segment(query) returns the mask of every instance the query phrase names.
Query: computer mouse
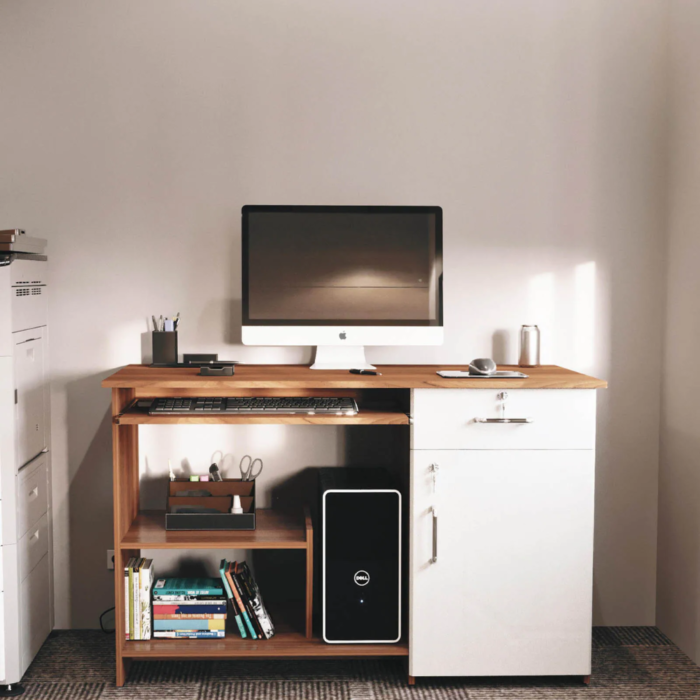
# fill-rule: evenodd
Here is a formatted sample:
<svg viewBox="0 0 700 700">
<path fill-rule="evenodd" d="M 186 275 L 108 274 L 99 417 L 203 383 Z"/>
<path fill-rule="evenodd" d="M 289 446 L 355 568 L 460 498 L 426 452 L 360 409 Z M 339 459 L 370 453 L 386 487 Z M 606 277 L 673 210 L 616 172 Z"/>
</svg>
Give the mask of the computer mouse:
<svg viewBox="0 0 700 700">
<path fill-rule="evenodd" d="M 491 375 L 496 372 L 497 366 L 493 359 L 487 358 L 479 358 L 471 361 L 469 365 L 469 370 L 470 374 L 481 375 Z"/>
</svg>

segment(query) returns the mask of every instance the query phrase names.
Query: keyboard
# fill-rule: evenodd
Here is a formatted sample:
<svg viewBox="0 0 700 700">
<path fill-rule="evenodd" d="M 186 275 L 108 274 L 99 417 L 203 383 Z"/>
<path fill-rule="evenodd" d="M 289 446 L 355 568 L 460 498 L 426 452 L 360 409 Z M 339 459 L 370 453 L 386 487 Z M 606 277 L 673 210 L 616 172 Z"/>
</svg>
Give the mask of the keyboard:
<svg viewBox="0 0 700 700">
<path fill-rule="evenodd" d="M 169 397 L 154 399 L 149 409 L 149 415 L 256 414 L 320 414 L 353 415 L 358 414 L 358 406 L 353 398 L 299 397 L 205 397 L 189 398 Z"/>
</svg>

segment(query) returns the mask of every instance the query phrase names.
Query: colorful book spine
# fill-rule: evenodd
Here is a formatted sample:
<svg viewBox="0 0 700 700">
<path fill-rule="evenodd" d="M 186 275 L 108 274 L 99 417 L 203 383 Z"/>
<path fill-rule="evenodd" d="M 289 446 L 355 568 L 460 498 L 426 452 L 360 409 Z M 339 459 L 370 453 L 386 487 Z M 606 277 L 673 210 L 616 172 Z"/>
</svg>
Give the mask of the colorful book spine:
<svg viewBox="0 0 700 700">
<path fill-rule="evenodd" d="M 242 584 L 240 578 L 236 573 L 237 562 L 234 562 L 230 569 L 232 581 L 238 592 L 240 599 L 255 630 L 257 638 L 263 639 L 264 637 L 260 624 L 254 612 L 246 591 Z"/>
<path fill-rule="evenodd" d="M 240 596 L 240 593 L 235 585 L 232 574 L 233 563 L 229 562 L 226 571 L 226 577 L 227 579 L 237 606 L 240 611 L 247 628 L 253 640 L 259 638 L 250 619 L 246 608 Z"/>
<path fill-rule="evenodd" d="M 138 559 L 134 565 L 133 576 L 132 605 L 133 605 L 133 617 L 134 621 L 133 628 L 134 633 L 132 639 L 137 640 L 141 640 L 141 632 L 140 617 L 139 613 L 140 609 L 140 584 L 139 571 L 143 561 L 143 559 Z"/>
<path fill-rule="evenodd" d="M 226 614 L 209 613 L 197 614 L 161 614 L 155 613 L 153 617 L 156 620 L 186 620 L 190 619 L 221 620 L 226 620 L 227 618 Z"/>
<path fill-rule="evenodd" d="M 153 559 L 146 559 L 141 567 L 139 571 L 140 588 L 139 593 L 140 606 L 139 610 L 140 624 L 140 639 L 148 641 L 151 637 L 151 590 L 153 582 Z"/>
<path fill-rule="evenodd" d="M 129 592 L 130 568 L 133 564 L 134 559 L 130 557 L 124 569 L 125 584 L 124 595 L 125 625 L 125 638 L 128 642 L 130 638 L 130 618 L 131 608 Z"/>
<path fill-rule="evenodd" d="M 129 611 L 129 636 L 130 640 L 135 640 L 134 629 L 134 611 L 133 600 L 134 592 L 133 594 L 134 586 L 134 568 L 137 562 L 137 558 L 130 558 L 128 566 L 129 571 L 128 578 L 129 580 L 128 587 L 127 606 Z"/>
<path fill-rule="evenodd" d="M 188 605 L 197 604 L 210 604 L 225 603 L 225 598 L 223 593 L 216 595 L 170 595 L 160 594 L 154 590 L 154 602 L 174 604 L 177 603 L 187 603 Z"/>
<path fill-rule="evenodd" d="M 210 595 L 223 597 L 224 591 L 217 579 L 209 578 L 203 579 L 158 579 L 154 587 L 154 594 L 161 596 L 205 596 Z"/>
<path fill-rule="evenodd" d="M 226 576 L 226 572 L 228 565 L 227 559 L 222 559 L 220 563 L 220 567 L 219 569 L 222 581 L 231 605 L 234 616 L 234 619 L 237 625 L 240 634 L 243 639 L 247 638 L 247 633 L 243 622 L 235 601 L 229 584 Z"/>
<path fill-rule="evenodd" d="M 154 620 L 154 631 L 168 631 L 203 630 L 208 631 L 221 630 L 225 630 L 225 620 Z"/>
<path fill-rule="evenodd" d="M 249 599 L 252 608 L 259 622 L 260 626 L 265 638 L 269 639 L 273 637 L 275 633 L 274 625 L 270 616 L 266 609 L 258 587 L 246 563 L 244 562 L 236 565 L 236 575 L 240 577 Z"/>
<path fill-rule="evenodd" d="M 154 600 L 153 607 L 154 614 L 165 615 L 163 614 L 176 615 L 186 615 L 221 614 L 226 615 L 227 609 L 225 602 L 220 605 L 199 605 L 162 603 Z"/>
<path fill-rule="evenodd" d="M 158 631 L 153 634 L 154 638 L 159 639 L 177 639 L 181 638 L 186 639 L 216 639 L 225 637 L 225 631 L 216 630 L 212 631 L 182 630 L 177 631 Z"/>
</svg>

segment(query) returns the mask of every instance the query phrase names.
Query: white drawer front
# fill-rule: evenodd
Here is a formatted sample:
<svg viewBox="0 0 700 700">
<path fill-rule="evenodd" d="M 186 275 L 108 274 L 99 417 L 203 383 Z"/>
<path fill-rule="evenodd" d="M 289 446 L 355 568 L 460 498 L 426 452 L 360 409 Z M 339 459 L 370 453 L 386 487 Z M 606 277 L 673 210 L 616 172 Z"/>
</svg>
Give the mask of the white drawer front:
<svg viewBox="0 0 700 700">
<path fill-rule="evenodd" d="M 50 632 L 50 589 L 49 558 L 46 554 L 20 587 L 20 649 L 21 675 L 24 673 Z"/>
<path fill-rule="evenodd" d="M 37 564 L 48 551 L 48 518 L 45 514 L 22 538 L 19 543 L 19 553 L 20 581 L 24 581 Z"/>
<path fill-rule="evenodd" d="M 593 449 L 595 445 L 595 418 L 596 394 L 594 390 L 506 390 L 507 397 L 504 403 L 500 398 L 503 392 L 498 390 L 454 389 L 419 389 L 413 391 L 413 404 L 412 449 Z M 485 419 L 503 419 L 529 419 L 527 423 L 484 423 L 479 421 Z M 505 402 L 505 411 L 500 410 Z"/>
<path fill-rule="evenodd" d="M 18 500 L 18 538 L 22 538 L 47 510 L 48 499 L 47 492 L 47 476 L 46 455 L 41 455 L 20 472 Z"/>
</svg>

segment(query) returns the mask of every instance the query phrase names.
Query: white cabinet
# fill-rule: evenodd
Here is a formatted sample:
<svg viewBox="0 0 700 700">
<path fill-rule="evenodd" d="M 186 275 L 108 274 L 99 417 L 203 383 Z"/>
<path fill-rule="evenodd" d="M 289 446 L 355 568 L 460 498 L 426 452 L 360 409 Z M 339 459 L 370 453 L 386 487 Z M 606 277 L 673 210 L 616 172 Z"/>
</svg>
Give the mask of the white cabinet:
<svg viewBox="0 0 700 700">
<path fill-rule="evenodd" d="M 0 487 L 0 564 L 2 587 L 0 598 L 0 686 L 18 683 L 53 625 L 51 561 L 51 530 L 50 421 L 48 391 L 47 263 L 44 256 L 18 253 L 6 264 L 0 266 Z"/>
<path fill-rule="evenodd" d="M 19 596 L 20 618 L 20 662 L 22 670 L 26 670 L 52 629 L 51 614 L 51 597 L 49 563 L 50 559 L 47 553 L 21 584 Z"/>
<path fill-rule="evenodd" d="M 15 339 L 14 352 L 16 390 L 17 450 L 18 467 L 26 464 L 46 447 L 46 436 L 44 396 L 45 391 L 44 331 L 41 327 L 13 334 Z"/>
<path fill-rule="evenodd" d="M 515 406 L 533 416 L 579 416 L 563 429 L 541 430 L 520 436 L 513 432 L 525 426 L 502 424 L 480 425 L 491 432 L 469 433 L 466 425 L 456 423 L 455 405 L 486 411 L 495 398 L 479 390 L 416 390 L 413 434 L 433 449 L 415 449 L 411 451 L 409 673 L 414 676 L 590 675 L 595 454 L 594 450 L 595 392 L 523 391 L 524 396 L 509 392 Z M 562 441 L 575 448 L 585 444 L 589 449 L 560 449 Z M 458 443 L 461 449 L 440 449 Z M 568 393 L 573 402 L 560 401 Z"/>
</svg>

